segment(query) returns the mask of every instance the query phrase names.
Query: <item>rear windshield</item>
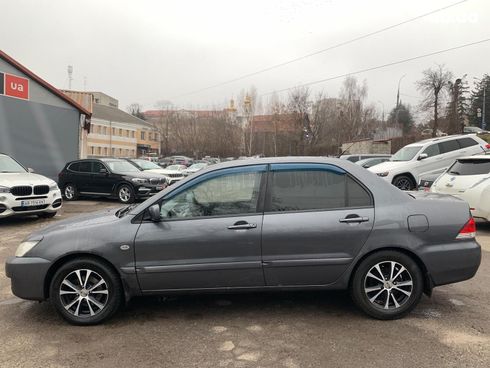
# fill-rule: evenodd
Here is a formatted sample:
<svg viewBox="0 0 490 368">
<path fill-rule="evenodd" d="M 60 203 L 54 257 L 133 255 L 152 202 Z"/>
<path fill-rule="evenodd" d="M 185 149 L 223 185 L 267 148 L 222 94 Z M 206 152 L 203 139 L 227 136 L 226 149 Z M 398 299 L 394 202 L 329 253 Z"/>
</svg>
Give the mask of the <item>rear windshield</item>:
<svg viewBox="0 0 490 368">
<path fill-rule="evenodd" d="M 488 159 L 471 159 L 457 160 L 450 168 L 448 172 L 452 175 L 482 175 L 490 173 L 490 158 Z"/>
</svg>

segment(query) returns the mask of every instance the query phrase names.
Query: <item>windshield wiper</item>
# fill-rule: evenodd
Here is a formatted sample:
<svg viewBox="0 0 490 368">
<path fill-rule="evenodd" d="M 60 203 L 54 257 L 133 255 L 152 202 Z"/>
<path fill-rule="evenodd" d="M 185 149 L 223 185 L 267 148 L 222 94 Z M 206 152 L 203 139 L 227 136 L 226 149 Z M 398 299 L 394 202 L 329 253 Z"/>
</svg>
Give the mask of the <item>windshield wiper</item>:
<svg viewBox="0 0 490 368">
<path fill-rule="evenodd" d="M 460 173 L 456 171 L 449 171 L 449 173 L 457 175 L 460 175 Z"/>
<path fill-rule="evenodd" d="M 119 218 L 123 217 L 126 214 L 136 205 L 132 204 L 134 205 L 129 205 L 120 209 L 116 211 L 115 215 Z"/>
</svg>

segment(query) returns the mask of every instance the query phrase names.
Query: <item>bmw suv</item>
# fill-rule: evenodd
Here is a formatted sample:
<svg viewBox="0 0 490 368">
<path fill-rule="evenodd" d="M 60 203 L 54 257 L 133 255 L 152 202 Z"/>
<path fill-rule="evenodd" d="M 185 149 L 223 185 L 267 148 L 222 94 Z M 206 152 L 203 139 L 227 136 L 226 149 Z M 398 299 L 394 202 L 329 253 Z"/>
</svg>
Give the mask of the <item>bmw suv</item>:
<svg viewBox="0 0 490 368">
<path fill-rule="evenodd" d="M 11 157 L 5 154 L 0 154 L 0 218 L 23 215 L 37 215 L 38 217 L 45 218 L 53 217 L 62 205 L 61 193 L 57 185 L 53 180 L 38 174 L 34 174 L 31 169 L 27 169 Z"/>
<path fill-rule="evenodd" d="M 59 187 L 62 189 L 64 197 L 69 201 L 76 200 L 79 195 L 98 197 L 109 197 L 118 198 L 121 203 L 131 203 L 140 198 L 146 198 L 156 193 L 165 188 L 167 184 L 165 177 L 157 174 L 149 174 L 141 171 L 126 160 L 113 158 L 102 158 L 100 159 L 87 159 L 79 160 L 67 163 L 59 175 Z"/>
</svg>

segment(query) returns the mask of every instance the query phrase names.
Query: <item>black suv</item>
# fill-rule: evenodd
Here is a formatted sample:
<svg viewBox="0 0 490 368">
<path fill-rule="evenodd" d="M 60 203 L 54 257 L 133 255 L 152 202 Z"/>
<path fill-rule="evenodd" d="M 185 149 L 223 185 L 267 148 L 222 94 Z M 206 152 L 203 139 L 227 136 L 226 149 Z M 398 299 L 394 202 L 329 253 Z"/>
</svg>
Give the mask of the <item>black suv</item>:
<svg viewBox="0 0 490 368">
<path fill-rule="evenodd" d="M 132 203 L 135 199 L 148 197 L 165 188 L 166 184 L 165 177 L 143 172 L 125 160 L 113 158 L 103 158 L 99 159 L 86 159 L 74 161 L 67 163 L 59 175 L 58 185 L 67 201 L 75 200 L 81 195 L 103 197 L 116 197 L 123 203 Z"/>
</svg>

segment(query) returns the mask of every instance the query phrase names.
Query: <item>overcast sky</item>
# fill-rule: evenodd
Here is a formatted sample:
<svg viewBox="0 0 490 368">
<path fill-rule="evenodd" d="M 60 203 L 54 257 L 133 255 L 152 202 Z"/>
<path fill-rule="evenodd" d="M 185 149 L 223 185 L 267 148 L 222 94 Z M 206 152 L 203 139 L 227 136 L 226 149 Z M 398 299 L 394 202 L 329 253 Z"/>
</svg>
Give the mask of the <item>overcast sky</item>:
<svg viewBox="0 0 490 368">
<path fill-rule="evenodd" d="M 58 88 L 68 88 L 67 65 L 74 65 L 72 89 L 83 90 L 86 77 L 86 89 L 104 92 L 118 99 L 123 110 L 132 102 L 141 103 L 145 109 L 153 109 L 157 100 L 170 100 L 177 106 L 207 108 L 223 105 L 226 100 L 237 96 L 241 89 L 254 85 L 261 94 L 460 45 L 490 38 L 490 2 L 486 0 L 470 0 L 452 8 L 374 36 L 266 73 L 192 95 L 177 97 L 190 91 L 210 86 L 377 30 L 458 1 L 454 0 L 408 1 L 378 0 L 363 1 L 343 0 L 278 0 L 136 1 L 108 0 L 101 1 L 35 0 L 2 1 L 0 28 L 0 48 Z M 424 69 L 443 62 L 457 77 L 467 73 L 470 81 L 490 71 L 490 42 L 358 75 L 368 83 L 369 98 L 381 111 L 383 104 L 387 113 L 395 105 L 397 84 L 401 76 L 406 75 L 401 84 L 402 100 L 415 106 L 420 98 L 414 84 Z M 338 94 L 342 78 L 313 86 L 312 91 L 322 91 L 333 98 Z"/>
</svg>

